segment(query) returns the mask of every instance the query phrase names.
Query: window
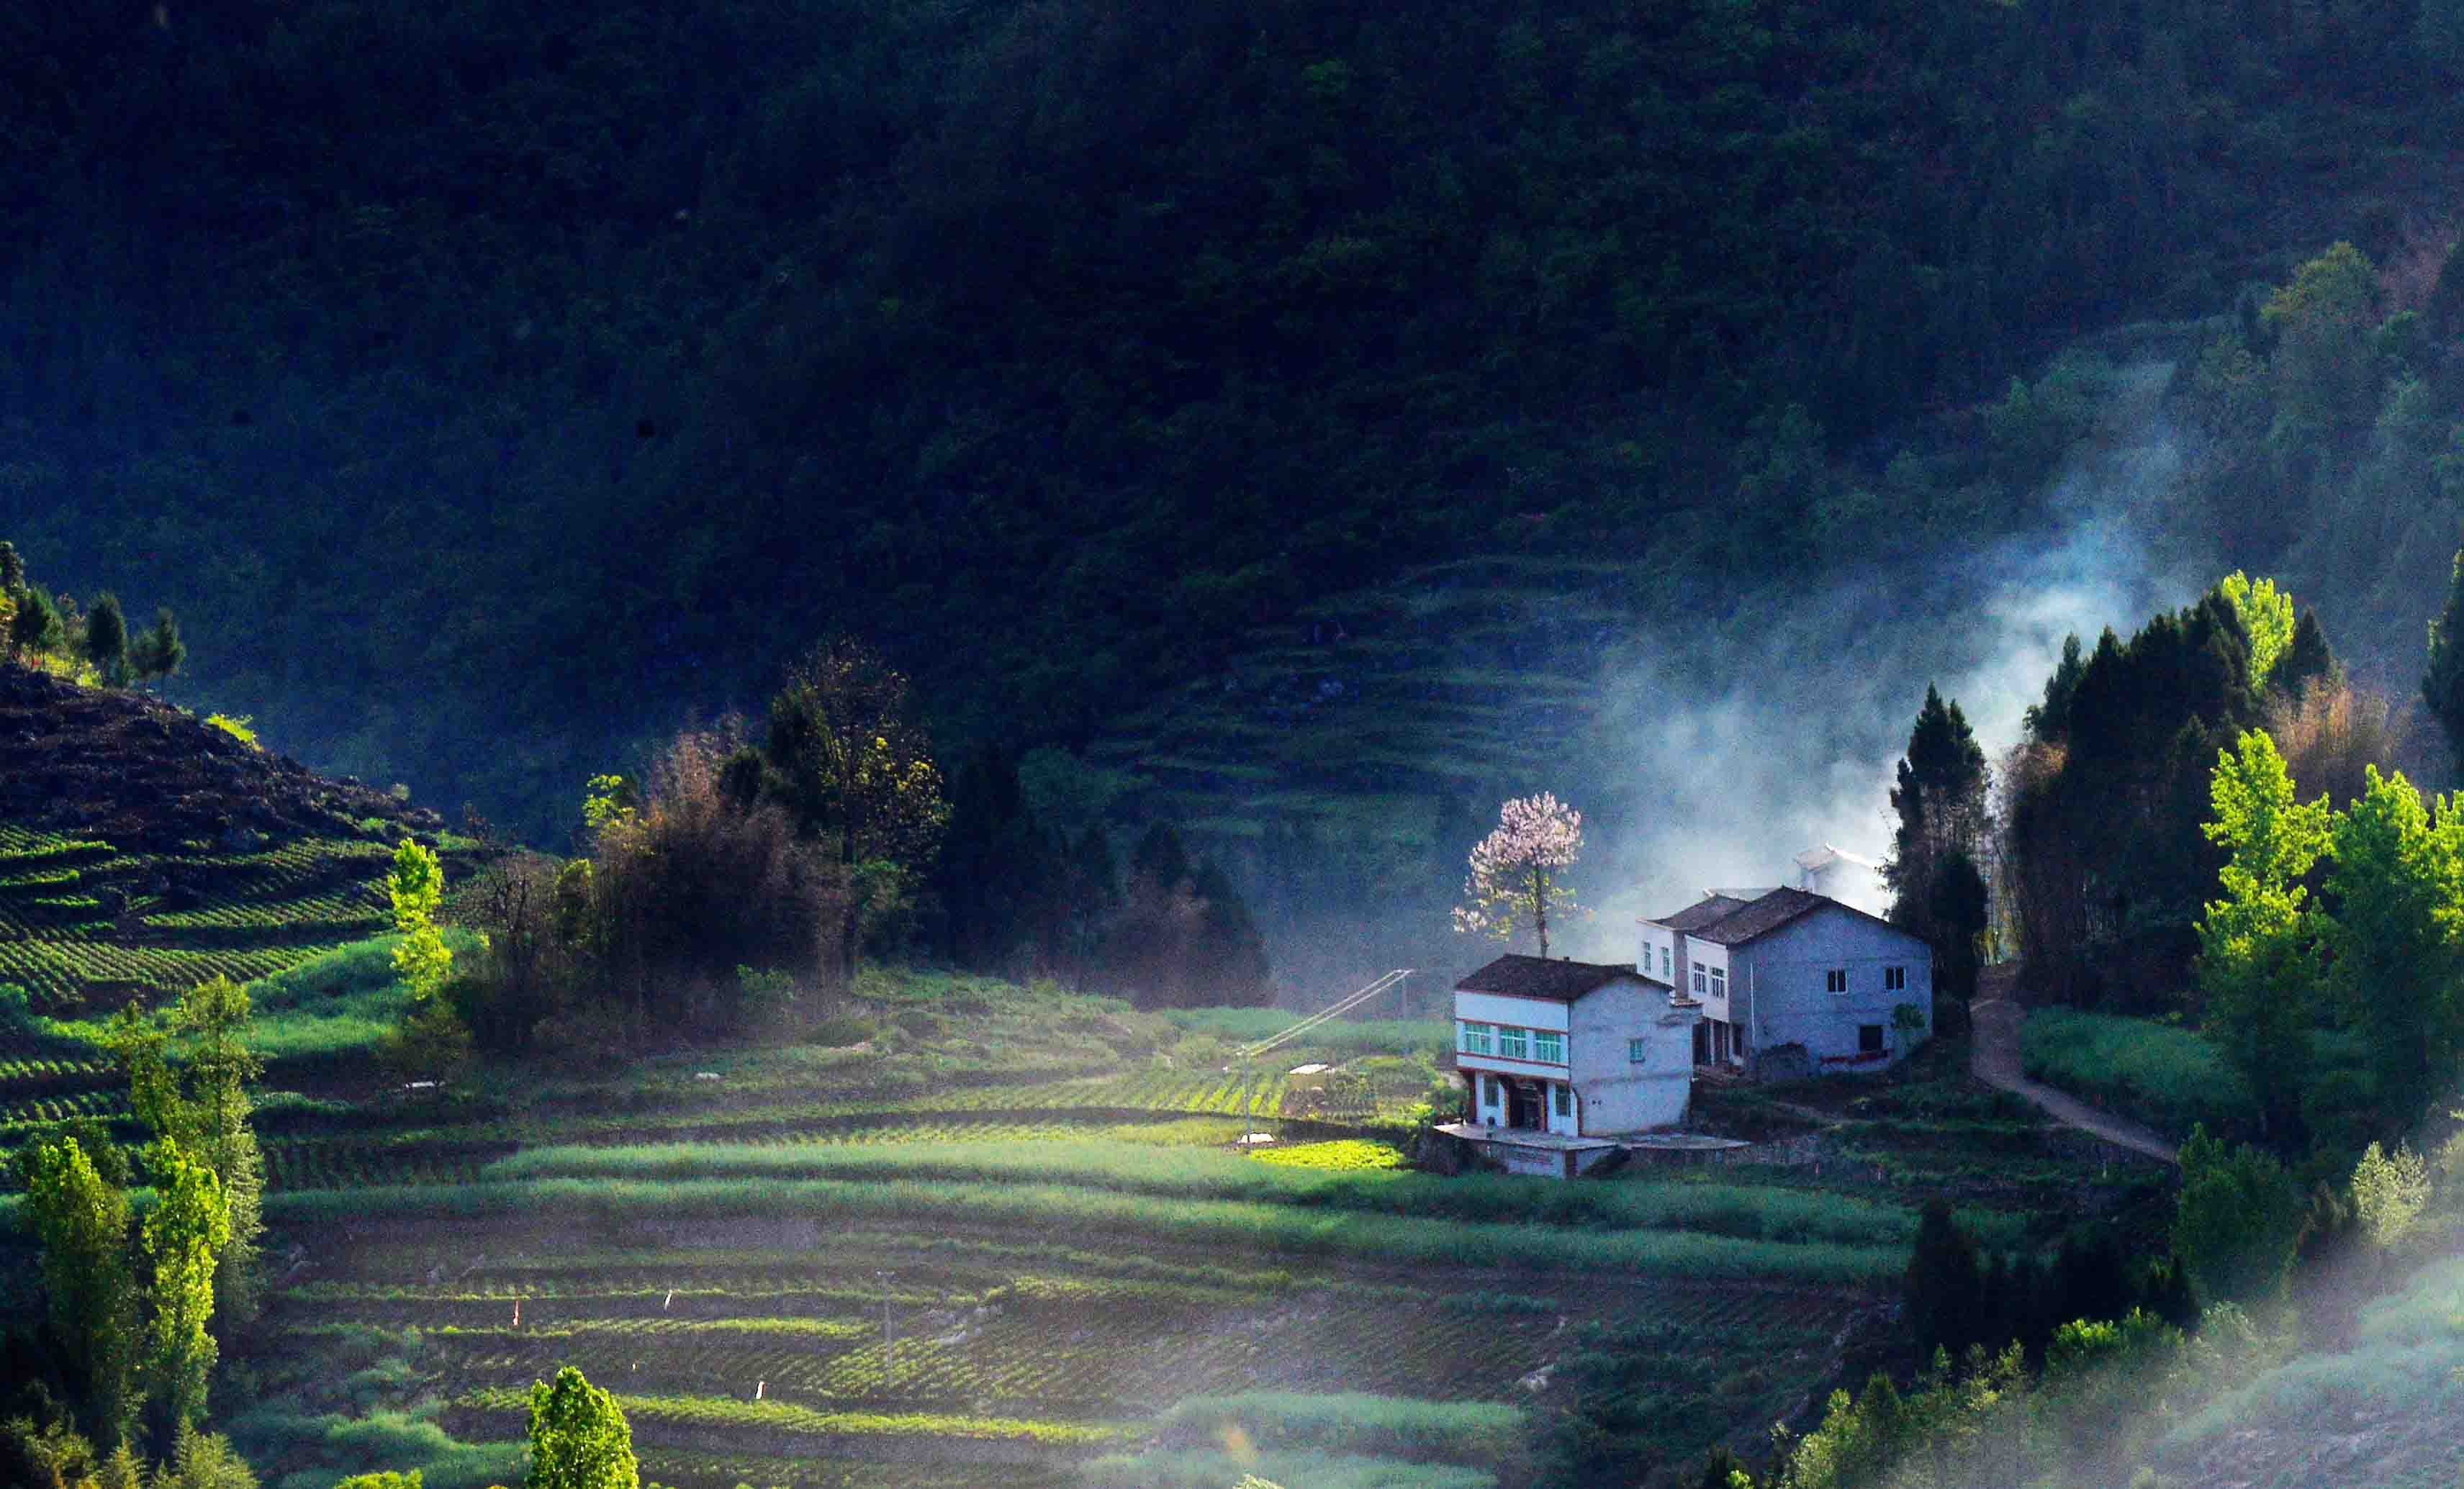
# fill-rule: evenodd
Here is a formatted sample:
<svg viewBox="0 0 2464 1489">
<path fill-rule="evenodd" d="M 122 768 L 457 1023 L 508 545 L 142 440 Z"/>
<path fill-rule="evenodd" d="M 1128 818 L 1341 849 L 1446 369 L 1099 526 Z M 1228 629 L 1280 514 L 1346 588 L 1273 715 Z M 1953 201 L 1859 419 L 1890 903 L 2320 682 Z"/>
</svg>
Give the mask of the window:
<svg viewBox="0 0 2464 1489">
<path fill-rule="evenodd" d="M 1825 971 L 1826 992 L 1833 994 L 1843 994 L 1847 992 L 1847 971 L 1843 968 L 1836 968 Z"/>
<path fill-rule="evenodd" d="M 1699 997 L 1706 994 L 1706 970 L 1699 964 L 1692 968 L 1692 986 L 1694 994 Z"/>
<path fill-rule="evenodd" d="M 1673 976 L 1671 959 L 1672 955 L 1671 947 L 1663 945 L 1660 948 L 1661 967 L 1661 974 L 1663 980 L 1669 979 Z"/>
<path fill-rule="evenodd" d="M 1498 1055 L 1503 1058 L 1519 1059 L 1529 1058 L 1528 1038 L 1529 1031 L 1521 1028 L 1500 1026 L 1497 1031 Z"/>
<path fill-rule="evenodd" d="M 1481 1079 L 1482 1090 L 1482 1103 L 1485 1106 L 1495 1107 L 1499 1101 L 1499 1088 L 1496 1077 L 1485 1074 Z"/>
<path fill-rule="evenodd" d="M 1649 1062 L 1649 1040 L 1638 1038 L 1629 1040 L 1629 1061 L 1634 1063 L 1644 1064 Z"/>
<path fill-rule="evenodd" d="M 1550 1031 L 1534 1031 L 1532 1036 L 1533 1059 L 1544 1062 L 1565 1063 L 1565 1036 L 1561 1033 Z"/>
<path fill-rule="evenodd" d="M 1571 1085 L 1562 1084 L 1552 1084 L 1555 1116 L 1562 1119 L 1570 1119 L 1573 1115 L 1573 1101 Z"/>
<path fill-rule="evenodd" d="M 1482 1022 L 1464 1021 L 1462 1026 L 1460 1049 L 1462 1053 L 1484 1055 L 1490 1054 L 1492 1046 L 1492 1026 Z"/>
<path fill-rule="evenodd" d="M 1884 968 L 1883 976 L 1883 986 L 1885 991 L 1897 992 L 1906 990 L 1906 968 L 1903 966 L 1892 966 Z"/>
<path fill-rule="evenodd" d="M 1877 1024 L 1859 1026 L 1859 1046 L 1861 1053 L 1881 1053 L 1883 1049 L 1883 1026 Z"/>
<path fill-rule="evenodd" d="M 1710 994 L 1714 998 L 1723 998 L 1727 997 L 1726 968 L 1715 966 L 1709 969 Z"/>
</svg>

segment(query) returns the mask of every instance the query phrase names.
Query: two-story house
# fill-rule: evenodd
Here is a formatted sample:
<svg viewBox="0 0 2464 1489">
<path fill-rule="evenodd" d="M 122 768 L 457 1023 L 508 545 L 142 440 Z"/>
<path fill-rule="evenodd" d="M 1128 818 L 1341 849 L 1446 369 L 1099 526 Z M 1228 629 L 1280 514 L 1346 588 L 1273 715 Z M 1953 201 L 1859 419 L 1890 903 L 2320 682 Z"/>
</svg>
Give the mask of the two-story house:
<svg viewBox="0 0 2464 1489">
<path fill-rule="evenodd" d="M 1680 993 L 1670 974 L 1650 964 L 1595 964 L 1507 954 L 1464 976 L 1455 987 L 1456 1066 L 1464 1084 L 1467 1119 L 1478 1127 L 1540 1132 L 1573 1138 L 1642 1131 L 1682 1123 L 1690 1098 L 1697 1003 Z"/>
<path fill-rule="evenodd" d="M 1671 914 L 1640 921 L 1641 955 L 1703 1006 L 1703 1019 L 1693 1032 L 1695 1061 L 1775 1072 L 1781 1069 L 1825 1072 L 1884 1068 L 1931 1034 L 1933 951 L 1925 941 L 1862 910 L 1822 894 L 1784 887 L 1754 894 L 1715 892 Z"/>
</svg>

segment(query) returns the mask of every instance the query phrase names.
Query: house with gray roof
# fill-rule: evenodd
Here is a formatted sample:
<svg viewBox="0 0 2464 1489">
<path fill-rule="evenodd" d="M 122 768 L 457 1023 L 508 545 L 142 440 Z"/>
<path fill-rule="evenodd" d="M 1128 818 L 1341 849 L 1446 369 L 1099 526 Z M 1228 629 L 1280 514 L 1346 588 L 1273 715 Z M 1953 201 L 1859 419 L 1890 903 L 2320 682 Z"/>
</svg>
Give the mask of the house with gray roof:
<svg viewBox="0 0 2464 1489">
<path fill-rule="evenodd" d="M 1691 1092 L 1693 1032 L 1701 1009 L 1664 975 L 1635 964 L 1598 964 L 1507 954 L 1464 976 L 1455 987 L 1456 1068 L 1464 1085 L 1467 1136 L 1523 1133 L 1568 1139 L 1600 1138 L 1672 1127 L 1683 1121 Z"/>
<path fill-rule="evenodd" d="M 1931 1033 L 1933 953 L 1926 941 L 1840 900 L 1801 888 L 1783 887 L 1763 891 L 1715 891 L 1669 914 L 1639 920 L 1639 959 L 1702 1005 L 1702 1020 L 1693 1031 L 1695 1062 L 1751 1070 L 1765 1078 L 1883 1069 L 1922 1043 Z"/>
</svg>

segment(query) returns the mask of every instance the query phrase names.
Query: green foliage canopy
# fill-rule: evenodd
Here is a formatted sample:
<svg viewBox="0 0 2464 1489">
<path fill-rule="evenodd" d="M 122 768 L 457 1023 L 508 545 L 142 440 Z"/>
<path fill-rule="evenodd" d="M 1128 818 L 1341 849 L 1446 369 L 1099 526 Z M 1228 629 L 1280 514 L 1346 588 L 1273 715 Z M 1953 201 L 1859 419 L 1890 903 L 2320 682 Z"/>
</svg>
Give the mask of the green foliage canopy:
<svg viewBox="0 0 2464 1489">
<path fill-rule="evenodd" d="M 608 1392 L 591 1385 L 578 1369 L 568 1365 L 560 1369 L 553 1384 L 534 1383 L 529 1412 L 529 1464 L 523 1489 L 638 1489 L 638 1469 L 624 1413 Z"/>
</svg>

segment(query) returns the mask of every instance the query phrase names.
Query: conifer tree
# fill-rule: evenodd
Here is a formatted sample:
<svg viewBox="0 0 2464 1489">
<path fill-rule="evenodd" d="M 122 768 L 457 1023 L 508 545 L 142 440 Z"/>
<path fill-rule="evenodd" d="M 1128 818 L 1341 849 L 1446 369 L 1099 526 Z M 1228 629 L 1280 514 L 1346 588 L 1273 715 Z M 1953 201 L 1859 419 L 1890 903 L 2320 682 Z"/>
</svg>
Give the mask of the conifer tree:
<svg viewBox="0 0 2464 1489">
<path fill-rule="evenodd" d="M 140 681 L 171 676 L 176 673 L 186 661 L 187 649 L 180 633 L 175 616 L 168 607 L 161 607 L 152 627 L 136 638 L 129 646 L 132 675 Z"/>
<path fill-rule="evenodd" d="M 11 624 L 10 643 L 19 652 L 55 652 L 66 644 L 67 632 L 65 622 L 53 599 L 37 588 L 28 587 L 17 598 L 18 602 Z"/>
<path fill-rule="evenodd" d="M 117 597 L 106 590 L 94 600 L 86 619 L 83 652 L 107 683 L 125 684 L 129 675 L 129 639 L 124 616 Z"/>
</svg>

